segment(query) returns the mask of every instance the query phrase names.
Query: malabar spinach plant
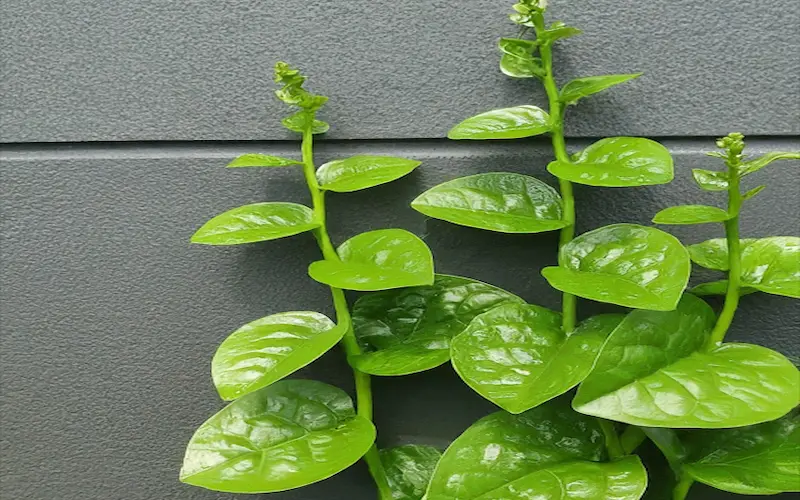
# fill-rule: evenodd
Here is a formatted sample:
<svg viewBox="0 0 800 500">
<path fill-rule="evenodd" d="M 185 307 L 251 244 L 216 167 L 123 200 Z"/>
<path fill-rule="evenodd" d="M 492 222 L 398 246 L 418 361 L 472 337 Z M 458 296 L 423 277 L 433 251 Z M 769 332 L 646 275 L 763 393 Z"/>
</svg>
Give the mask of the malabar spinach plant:
<svg viewBox="0 0 800 500">
<path fill-rule="evenodd" d="M 261 154 L 247 154 L 234 159 L 227 167 L 299 167 L 306 179 L 312 207 L 290 202 L 264 202 L 237 207 L 211 219 L 192 236 L 192 243 L 211 245 L 234 245 L 261 242 L 308 232 L 313 233 L 324 259 L 310 264 L 308 272 L 313 279 L 330 287 L 337 321 L 315 311 L 295 311 L 272 314 L 244 325 L 222 342 L 211 363 L 212 378 L 221 398 L 233 402 L 202 424 L 189 442 L 180 476 L 185 483 L 225 492 L 262 493 L 293 489 L 325 479 L 345 469 L 363 457 L 375 481 L 381 500 L 404 497 L 400 493 L 424 490 L 426 484 L 422 479 L 404 474 L 408 463 L 428 464 L 437 460 L 440 452 L 428 447 L 409 445 L 378 452 L 374 444 L 376 432 L 371 420 L 373 410 L 369 375 L 355 368 L 356 408 L 345 391 L 317 381 L 284 379 L 339 343 L 351 359 L 362 356 L 362 350 L 353 333 L 351 316 L 343 290 L 374 291 L 434 283 L 433 259 L 424 241 L 402 229 L 384 229 L 358 234 L 334 249 L 326 224 L 325 196 L 327 192 L 343 193 L 365 189 L 400 178 L 414 170 L 420 163 L 409 159 L 384 156 L 357 156 L 331 161 L 315 169 L 313 154 L 313 135 L 325 132 L 329 126 L 315 117 L 328 98 L 303 89 L 306 78 L 283 62 L 275 66 L 275 82 L 281 85 L 276 97 L 299 110 L 281 121 L 286 128 L 302 135 L 301 159 L 290 159 Z"/>
</svg>

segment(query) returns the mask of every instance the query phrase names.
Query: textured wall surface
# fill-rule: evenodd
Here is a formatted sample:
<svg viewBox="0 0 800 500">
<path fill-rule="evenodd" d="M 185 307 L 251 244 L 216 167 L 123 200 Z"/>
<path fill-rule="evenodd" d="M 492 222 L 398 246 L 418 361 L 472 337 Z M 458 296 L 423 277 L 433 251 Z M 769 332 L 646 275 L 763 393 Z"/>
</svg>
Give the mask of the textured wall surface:
<svg viewBox="0 0 800 500">
<path fill-rule="evenodd" d="M 552 182 L 544 167 L 551 157 L 548 143 L 539 139 L 499 143 L 458 143 L 440 139 L 454 122 L 483 109 L 543 99 L 536 85 L 507 79 L 498 72 L 494 39 L 514 31 L 503 19 L 511 0 L 373 2 L 366 0 L 185 2 L 81 0 L 5 0 L 0 18 L 3 96 L 0 100 L 0 411 L 0 497 L 4 500 L 216 500 L 243 498 L 189 487 L 176 481 L 186 443 L 197 426 L 223 406 L 210 381 L 209 360 L 222 339 L 242 324 L 270 313 L 303 308 L 333 314 L 327 289 L 306 277 L 307 264 L 320 256 L 310 235 L 232 248 L 190 247 L 188 237 L 211 216 L 238 205 L 265 200 L 309 202 L 300 173 L 291 169 L 229 171 L 221 167 L 231 158 L 246 151 L 295 156 L 299 146 L 278 124 L 285 111 L 272 95 L 271 66 L 278 57 L 297 63 L 311 74 L 314 88 L 332 97 L 324 118 L 332 122 L 331 134 L 317 147 L 318 162 L 354 154 L 389 154 L 421 159 L 424 166 L 399 182 L 363 192 L 330 195 L 330 226 L 335 240 L 382 227 L 403 227 L 424 237 L 433 250 L 438 271 L 480 279 L 515 292 L 533 303 L 556 308 L 560 299 L 538 272 L 555 261 L 556 234 L 495 235 L 424 218 L 407 205 L 422 190 L 450 178 L 487 171 L 522 171 Z M 797 44 L 798 7 L 787 1 L 727 2 L 597 0 L 593 2 L 553 1 L 556 16 L 585 29 L 587 34 L 561 44 L 557 55 L 562 76 L 646 71 L 648 76 L 582 103 L 568 115 L 572 148 L 587 145 L 586 137 L 629 133 L 661 137 L 676 157 L 676 181 L 671 185 L 619 190 L 577 186 L 579 232 L 620 221 L 646 223 L 658 209 L 678 203 L 722 204 L 723 199 L 694 188 L 690 169 L 715 165 L 703 152 L 713 148 L 713 137 L 736 129 L 762 136 L 750 141 L 752 154 L 774 149 L 799 149 Z M 443 446 L 494 407 L 467 388 L 447 366 L 422 374 L 374 381 L 380 446 L 416 442 Z M 776 165 L 752 178 L 770 187 L 747 207 L 742 230 L 747 236 L 800 235 L 800 169 Z M 758 293 L 744 297 L 729 338 L 755 342 L 800 358 L 800 311 L 790 299 Z M 304 490 L 262 497 L 278 500 L 373 500 L 373 486 L 362 464 Z M 351 375 L 337 348 L 298 374 L 352 390 Z M 688 244 L 722 234 L 720 227 L 670 228 Z M 697 486 L 691 498 L 733 498 Z M 608 307 L 582 301 L 581 316 Z"/>
</svg>

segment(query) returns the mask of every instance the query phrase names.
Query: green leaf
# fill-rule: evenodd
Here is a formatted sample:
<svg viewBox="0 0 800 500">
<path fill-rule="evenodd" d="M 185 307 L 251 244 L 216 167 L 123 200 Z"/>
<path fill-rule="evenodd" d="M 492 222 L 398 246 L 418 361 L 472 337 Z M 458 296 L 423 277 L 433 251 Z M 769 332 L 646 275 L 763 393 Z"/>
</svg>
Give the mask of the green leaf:
<svg viewBox="0 0 800 500">
<path fill-rule="evenodd" d="M 227 165 L 228 168 L 247 167 L 282 167 L 302 164 L 302 161 L 267 155 L 254 153 L 252 154 L 245 154 L 238 157 L 232 161 Z"/>
<path fill-rule="evenodd" d="M 562 398 L 517 415 L 499 412 L 487 416 L 475 423 L 453 442 L 443 455 L 436 468 L 426 496 L 426 500 L 498 500 L 525 499 L 638 500 L 646 487 L 646 473 L 637 458 L 631 457 L 612 463 L 596 463 L 606 459 L 604 440 L 598 421 L 573 413 Z"/>
<path fill-rule="evenodd" d="M 666 208 L 662 210 L 655 215 L 653 222 L 657 224 L 670 225 L 691 225 L 718 222 L 723 222 L 731 218 L 730 214 L 726 211 L 717 207 L 701 205 L 683 205 Z"/>
<path fill-rule="evenodd" d="M 692 169 L 693 178 L 701 189 L 714 192 L 717 191 L 727 191 L 729 186 L 728 174 L 725 172 L 714 171 L 701 169 Z"/>
<path fill-rule="evenodd" d="M 568 224 L 562 220 L 562 199 L 554 188 L 533 177 L 519 174 L 494 172 L 458 178 L 433 187 L 416 198 L 411 204 L 412 208 L 430 217 L 465 226 L 506 233 L 533 233 L 556 230 L 564 227 Z"/>
<path fill-rule="evenodd" d="M 442 454 L 439 450 L 431 446 L 413 445 L 405 445 L 380 451 L 380 456 L 388 482 L 391 488 L 393 500 L 422 500 L 435 467 Z"/>
<path fill-rule="evenodd" d="M 300 112 L 285 118 L 281 122 L 284 127 L 292 131 L 300 133 L 304 132 L 307 127 L 310 120 L 311 120 L 312 134 L 322 134 L 328 131 L 330 127 L 328 123 L 313 118 L 313 114 L 303 111 Z"/>
<path fill-rule="evenodd" d="M 721 295 L 725 295 L 727 292 L 728 282 L 726 279 L 717 281 L 699 284 L 690 289 L 691 293 L 698 296 Z M 758 292 L 758 290 L 748 287 L 739 287 L 739 297 Z"/>
<path fill-rule="evenodd" d="M 241 206 L 223 213 L 206 222 L 191 238 L 192 243 L 211 245 L 233 245 L 271 240 L 290 236 L 315 229 L 321 225 L 314 219 L 312 210 L 306 206 L 294 203 L 280 202 L 266 202 Z"/>
<path fill-rule="evenodd" d="M 759 158 L 742 163 L 739 168 L 740 175 L 744 176 L 755 172 L 767 166 L 771 163 L 778 160 L 800 160 L 800 152 L 771 152 Z"/>
<path fill-rule="evenodd" d="M 276 96 L 286 104 L 302 108 L 308 112 L 314 112 L 327 102 L 328 98 L 324 96 L 313 94 L 302 87 L 307 78 L 296 69 L 284 62 L 276 62 L 274 69 L 274 82 L 283 86 L 280 89 L 275 91 Z"/>
<path fill-rule="evenodd" d="M 730 343 L 706 352 L 705 345 L 716 320 L 713 310 L 702 299 L 686 294 L 675 311 L 665 312 L 638 310 L 631 312 L 609 336 L 590 375 L 582 383 L 573 402 L 574 408 L 581 413 L 640 426 L 683 428 L 715 428 L 744 426 L 771 420 L 782 416 L 792 409 L 800 398 L 797 369 L 781 354 L 759 346 Z"/>
<path fill-rule="evenodd" d="M 600 315 L 587 320 L 567 336 L 561 329 L 561 314 L 538 306 L 518 303 L 507 303 L 477 316 L 462 333 L 453 339 L 451 350 L 453 367 L 462 379 L 479 394 L 509 412 L 516 414 L 528 410 L 564 393 L 577 385 L 587 376 L 606 337 L 622 321 L 623 315 Z"/>
<path fill-rule="evenodd" d="M 274 314 L 249 323 L 234 332 L 221 344 L 212 361 L 212 378 L 221 397 L 225 400 L 232 400 L 269 385 L 306 366 L 336 345 L 349 328 L 348 324 L 335 325 L 326 315 L 308 311 L 299 311 Z"/>
<path fill-rule="evenodd" d="M 721 490 L 744 495 L 770 495 L 785 492 L 800 492 L 800 417 L 796 409 L 778 420 L 742 428 L 707 431 L 689 431 L 681 436 L 689 452 L 684 468 L 685 472 L 695 480 Z"/>
<path fill-rule="evenodd" d="M 498 42 L 498 48 L 505 54 L 523 58 L 532 56 L 539 44 L 539 41 L 514 38 L 501 38 Z"/>
<path fill-rule="evenodd" d="M 758 194 L 767 187 L 765 185 L 761 185 L 749 190 L 745 193 L 742 196 L 742 201 L 746 201 L 752 198 Z"/>
<path fill-rule="evenodd" d="M 375 428 L 369 420 L 355 413 L 351 399 L 344 391 L 320 382 L 305 380 L 284 380 L 234 401 L 199 427 L 188 445 L 180 477 L 182 482 L 218 491 L 236 493 L 269 493 L 301 487 L 327 478 L 347 468 L 361 458 L 373 444 L 375 437 Z"/>
<path fill-rule="evenodd" d="M 501 72 L 508 76 L 516 78 L 525 78 L 542 77 L 545 73 L 541 59 L 532 56 L 526 57 L 519 57 L 508 54 L 503 54 L 499 64 Z"/>
<path fill-rule="evenodd" d="M 430 284 L 434 281 L 433 258 L 430 250 L 422 240 L 410 232 L 399 229 L 383 229 L 360 234 L 344 242 L 338 249 L 339 261 L 327 260 L 313 262 L 309 267 L 309 275 L 318 282 L 337 288 L 350 290 L 371 291 Z"/>
<path fill-rule="evenodd" d="M 560 39 L 564 39 L 582 34 L 580 29 L 573 27 L 564 25 L 563 23 L 558 22 L 555 23 L 548 29 L 538 33 L 538 38 L 544 43 L 550 44 Z"/>
<path fill-rule="evenodd" d="M 564 103 L 569 104 L 575 104 L 582 98 L 602 91 L 613 86 L 620 84 L 639 77 L 642 73 L 635 74 L 607 75 L 579 78 L 571 81 L 564 86 L 560 91 L 559 100 Z"/>
<path fill-rule="evenodd" d="M 463 121 L 451 129 L 448 134 L 449 139 L 469 139 L 473 140 L 494 139 L 510 139 L 521 138 L 539 135 L 551 131 L 550 116 L 543 109 L 530 105 L 522 105 L 513 107 L 498 109 L 479 114 Z"/>
<path fill-rule="evenodd" d="M 691 259 L 694 263 L 702 267 L 714 270 L 725 271 L 729 271 L 729 262 L 727 244 L 726 238 L 715 238 L 696 244 L 689 245 L 687 248 Z M 755 239 L 740 239 L 740 245 L 742 250 L 757 240 Z"/>
<path fill-rule="evenodd" d="M 345 159 L 337 160 L 323 164 L 316 172 L 321 189 L 338 192 L 350 192 L 368 188 L 393 181 L 407 175 L 419 166 L 422 162 L 403 158 L 384 156 L 360 155 Z"/>
<path fill-rule="evenodd" d="M 668 150 L 662 145 L 649 139 L 628 137 L 613 137 L 600 140 L 574 156 L 570 162 L 556 160 L 550 163 L 547 168 L 556 177 L 581 184 L 604 187 L 624 187 L 662 184 L 669 183 L 673 178 L 673 160 Z"/>
<path fill-rule="evenodd" d="M 450 360 L 450 341 L 456 335 L 462 332 L 476 316 L 502 304 L 513 302 L 523 303 L 521 298 L 491 285 L 467 278 L 437 274 L 433 285 L 387 291 L 365 295 L 358 299 L 352 310 L 354 333 L 368 351 L 361 355 L 350 357 L 349 362 L 360 371 L 374 375 L 392 376 L 409 374 L 431 369 Z"/>
<path fill-rule="evenodd" d="M 552 287 L 564 292 L 597 301 L 611 303 L 627 307 L 668 311 L 675 308 L 688 281 L 691 269 L 688 252 L 674 236 L 654 228 L 630 224 L 615 224 L 582 234 L 559 250 L 560 267 L 547 267 L 541 271 Z"/>
</svg>

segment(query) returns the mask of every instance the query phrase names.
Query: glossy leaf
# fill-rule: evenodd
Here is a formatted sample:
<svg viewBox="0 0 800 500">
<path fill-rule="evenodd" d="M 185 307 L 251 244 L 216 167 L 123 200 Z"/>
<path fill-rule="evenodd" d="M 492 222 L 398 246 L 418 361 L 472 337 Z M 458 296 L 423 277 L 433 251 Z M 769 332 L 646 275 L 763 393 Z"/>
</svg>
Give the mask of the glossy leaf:
<svg viewBox="0 0 800 500">
<path fill-rule="evenodd" d="M 450 341 L 457 334 L 461 333 L 476 316 L 502 304 L 513 302 L 522 303 L 522 299 L 497 287 L 466 278 L 437 274 L 433 285 L 381 292 L 362 296 L 355 304 L 352 312 L 354 333 L 367 350 L 365 354 L 348 358 L 350 363 L 360 371 L 371 374 L 388 376 L 409 374 L 431 369 L 450 360 Z"/>
<path fill-rule="evenodd" d="M 630 224 L 615 224 L 582 234 L 561 248 L 559 255 L 560 266 L 543 268 L 542 274 L 553 287 L 561 291 L 597 301 L 617 304 L 627 307 L 658 310 L 671 310 L 675 308 L 688 281 L 691 268 L 688 253 L 681 243 L 673 236 L 658 229 Z"/>
<path fill-rule="evenodd" d="M 755 159 L 744 162 L 739 168 L 740 176 L 748 175 L 757 171 L 778 160 L 800 160 L 800 152 L 772 152 Z"/>
<path fill-rule="evenodd" d="M 306 380 L 284 380 L 234 401 L 199 427 L 188 445 L 180 477 L 183 482 L 213 490 L 236 493 L 262 493 L 282 491 L 307 485 L 329 477 L 345 469 L 360 459 L 374 443 L 375 429 L 366 417 L 356 416 L 351 399 L 344 391 L 319 382 Z"/>
<path fill-rule="evenodd" d="M 727 294 L 728 280 L 718 280 L 720 281 L 708 282 L 697 285 L 690 289 L 691 293 L 698 296 L 721 295 Z M 748 287 L 739 287 L 739 296 L 744 296 L 757 292 L 758 290 Z"/>
<path fill-rule="evenodd" d="M 282 167 L 302 164 L 302 161 L 274 156 L 252 153 L 254 154 L 245 154 L 238 157 L 232 161 L 227 165 L 228 168 L 249 167 Z"/>
<path fill-rule="evenodd" d="M 687 248 L 691 259 L 695 264 L 705 268 L 722 271 L 729 271 L 729 262 L 727 244 L 726 238 L 715 238 L 696 244 L 689 245 Z M 742 251 L 749 245 L 756 241 L 755 239 L 741 239 L 740 243 Z"/>
<path fill-rule="evenodd" d="M 535 178 L 521 174 L 496 172 L 459 178 L 443 183 L 428 190 L 415 199 L 411 204 L 412 208 L 430 217 L 465 226 L 507 233 L 534 233 L 559 229 L 567 225 L 562 219 L 562 199 L 555 189 Z"/>
<path fill-rule="evenodd" d="M 306 112 L 302 111 L 285 118 L 281 122 L 284 127 L 295 132 L 302 133 L 308 126 L 309 120 L 311 120 L 312 134 L 323 134 L 329 130 L 329 124 L 323 121 L 312 118 L 313 116 Z"/>
<path fill-rule="evenodd" d="M 496 139 L 511 139 L 535 136 L 548 132 L 551 128 L 549 115 L 543 109 L 530 105 L 522 105 L 513 107 L 498 109 L 479 114 L 463 121 L 451 129 L 448 134 L 449 139 L 469 139 L 473 140 Z"/>
<path fill-rule="evenodd" d="M 568 336 L 561 330 L 561 314 L 538 306 L 519 303 L 509 303 L 494 308 L 476 317 L 462 333 L 452 340 L 451 354 L 453 366 L 461 378 L 478 393 L 510 413 L 521 413 L 564 393 L 579 383 L 587 376 L 606 337 L 622 321 L 623 315 L 601 315 L 586 320 Z"/>
<path fill-rule="evenodd" d="M 538 38 L 545 43 L 552 43 L 560 39 L 564 39 L 582 34 L 580 29 L 573 27 L 564 25 L 563 23 L 558 22 L 555 23 L 549 28 L 538 34 Z"/>
<path fill-rule="evenodd" d="M 642 73 L 635 74 L 607 75 L 579 78 L 571 81 L 564 86 L 560 92 L 559 99 L 563 102 L 569 104 L 577 103 L 582 98 L 600 92 L 611 87 L 639 77 Z"/>
<path fill-rule="evenodd" d="M 431 446 L 411 445 L 405 445 L 380 451 L 380 456 L 391 491 L 393 500 L 422 500 L 436 465 L 442 454 L 439 450 Z"/>
<path fill-rule="evenodd" d="M 718 222 L 723 222 L 731 218 L 727 211 L 716 207 L 700 205 L 684 205 L 666 208 L 657 213 L 653 219 L 653 223 L 667 225 L 691 225 Z"/>
<path fill-rule="evenodd" d="M 627 187 L 670 183 L 673 178 L 673 160 L 668 150 L 662 145 L 649 139 L 628 137 L 613 137 L 600 140 L 574 156 L 570 162 L 556 160 L 548 165 L 548 171 L 559 178 L 586 185 L 606 187 Z"/>
<path fill-rule="evenodd" d="M 500 51 L 506 54 L 518 57 L 529 57 L 533 55 L 539 44 L 539 41 L 514 38 L 501 38 L 498 42 L 498 47 Z"/>
<path fill-rule="evenodd" d="M 742 195 L 742 200 L 745 201 L 751 199 L 765 189 L 766 187 L 765 185 L 761 185 L 756 187 L 749 190 Z"/>
<path fill-rule="evenodd" d="M 453 442 L 443 455 L 435 469 L 425 500 L 483 500 L 538 499 L 638 500 L 646 487 L 646 473 L 637 458 L 628 458 L 612 463 L 595 463 L 605 459 L 604 439 L 597 420 L 573 413 L 563 399 L 552 401 L 519 415 L 498 412 L 485 417 L 474 424 Z"/>
<path fill-rule="evenodd" d="M 384 156 L 360 155 L 345 159 L 337 160 L 323 164 L 316 172 L 321 189 L 338 192 L 350 192 L 368 188 L 393 181 L 410 173 L 421 164 L 421 162 L 403 158 Z"/>
<path fill-rule="evenodd" d="M 573 402 L 574 409 L 582 413 L 639 426 L 685 428 L 715 428 L 744 426 L 775 419 L 785 414 L 795 406 L 800 398 L 797 381 L 798 373 L 794 365 L 778 353 L 759 346 L 731 343 L 709 351 L 703 349 L 716 318 L 713 311 L 702 299 L 686 294 L 675 311 L 665 312 L 638 310 L 631 312 L 610 335 L 604 346 L 593 370 L 581 385 Z"/>
<path fill-rule="evenodd" d="M 362 291 L 372 291 L 430 284 L 434 281 L 433 258 L 430 250 L 422 240 L 410 232 L 399 229 L 383 229 L 360 234 L 344 242 L 338 249 L 339 261 L 325 260 L 312 263 L 309 267 L 309 275 L 318 282 L 337 288 Z"/>
<path fill-rule="evenodd" d="M 502 54 L 499 66 L 502 73 L 508 76 L 516 78 L 525 78 L 542 77 L 545 73 L 541 59 L 534 57 L 519 57 L 508 54 Z"/>
<path fill-rule="evenodd" d="M 729 186 L 728 174 L 725 172 L 700 169 L 693 169 L 692 172 L 694 180 L 701 189 L 714 192 L 717 191 L 727 191 Z"/>
<path fill-rule="evenodd" d="M 693 431 L 685 433 L 681 436 L 689 452 L 683 469 L 693 479 L 721 490 L 744 495 L 769 495 L 784 492 L 800 492 L 800 417 L 796 409 L 781 419 L 743 428 L 706 431 Z"/>
<path fill-rule="evenodd" d="M 314 229 L 320 226 L 314 219 L 312 210 L 306 206 L 294 203 L 280 202 L 266 202 L 242 206 L 223 213 L 213 218 L 203 225 L 191 238 L 192 243 L 212 245 L 231 245 L 271 240 L 294 235 Z"/>
<path fill-rule="evenodd" d="M 212 378 L 221 397 L 226 400 L 232 400 L 271 384 L 307 365 L 335 346 L 349 328 L 348 324 L 335 325 L 326 315 L 308 311 L 299 311 L 274 314 L 249 323 L 234 332 L 221 344 L 212 361 Z"/>
</svg>

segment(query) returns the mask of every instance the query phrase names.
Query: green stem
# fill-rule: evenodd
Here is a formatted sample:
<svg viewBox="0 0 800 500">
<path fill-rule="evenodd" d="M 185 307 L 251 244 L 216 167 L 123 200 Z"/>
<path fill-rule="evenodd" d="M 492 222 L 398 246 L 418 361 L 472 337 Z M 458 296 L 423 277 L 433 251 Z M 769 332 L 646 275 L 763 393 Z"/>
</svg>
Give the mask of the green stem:
<svg viewBox="0 0 800 500">
<path fill-rule="evenodd" d="M 321 225 L 314 233 L 323 256 L 326 260 L 340 260 L 331 240 L 326 225 L 326 213 L 324 193 L 320 188 L 316 178 L 316 171 L 313 160 L 313 134 L 310 128 L 303 132 L 302 146 L 303 171 L 310 192 L 315 220 Z M 348 324 L 348 329 L 340 343 L 348 357 L 361 354 L 362 351 L 353 332 L 351 315 L 343 290 L 334 287 L 330 287 L 338 324 Z M 373 445 L 363 457 L 378 489 L 380 500 L 392 500 L 392 493 L 376 445 Z M 373 414 L 373 408 L 370 376 L 353 368 L 355 384 L 357 413 L 372 422 Z"/>
<path fill-rule="evenodd" d="M 673 490 L 673 500 L 685 500 L 694 481 L 688 477 L 683 477 L 678 483 Z"/>
<path fill-rule="evenodd" d="M 610 459 L 614 460 L 626 455 L 619 437 L 617 433 L 613 422 L 605 419 L 597 419 L 604 434 L 606 446 Z"/>
</svg>

